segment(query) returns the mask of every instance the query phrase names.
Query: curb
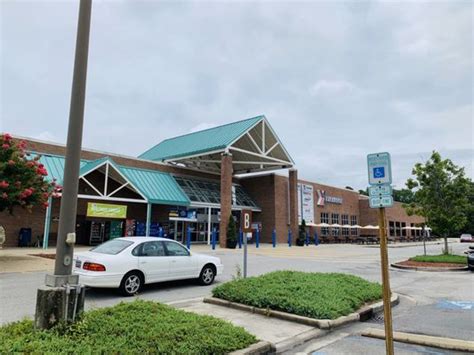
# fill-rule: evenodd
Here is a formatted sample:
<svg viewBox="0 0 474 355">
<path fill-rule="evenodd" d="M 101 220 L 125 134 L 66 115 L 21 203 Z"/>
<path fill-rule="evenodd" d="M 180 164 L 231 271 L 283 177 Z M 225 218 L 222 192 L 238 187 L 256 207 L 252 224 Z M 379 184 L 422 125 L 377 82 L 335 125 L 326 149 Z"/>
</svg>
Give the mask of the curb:
<svg viewBox="0 0 474 355">
<path fill-rule="evenodd" d="M 449 350 L 457 351 L 474 352 L 474 342 L 450 338 L 446 338 L 431 336 L 399 332 L 393 332 L 393 340 L 395 341 L 418 345 L 428 346 L 438 348 Z M 384 330 L 370 328 L 360 334 L 363 336 L 381 339 L 385 339 L 385 334 Z"/>
<path fill-rule="evenodd" d="M 324 330 L 328 330 L 336 328 L 348 323 L 358 321 L 364 321 L 372 317 L 373 314 L 379 312 L 383 309 L 383 303 L 382 301 L 369 305 L 363 307 L 357 311 L 346 316 L 342 316 L 333 320 L 327 319 L 317 319 L 269 309 L 264 309 L 233 302 L 212 297 L 205 297 L 202 302 L 249 312 L 277 318 L 293 322 L 311 326 Z M 393 293 L 391 299 L 391 305 L 394 306 L 399 303 L 399 298 L 398 294 Z"/>
<path fill-rule="evenodd" d="M 229 353 L 229 355 L 243 355 L 264 354 L 268 354 L 272 352 L 272 345 L 270 342 L 264 341 L 260 341 L 254 344 L 253 344 L 246 348 L 239 350 L 234 351 Z"/>
<path fill-rule="evenodd" d="M 449 272 L 464 271 L 468 270 L 468 266 L 456 267 L 446 267 L 442 268 L 438 267 L 423 267 L 411 266 L 401 265 L 397 263 L 392 263 L 394 264 L 390 264 L 390 266 L 398 269 L 409 270 L 421 271 L 436 272 Z"/>
</svg>

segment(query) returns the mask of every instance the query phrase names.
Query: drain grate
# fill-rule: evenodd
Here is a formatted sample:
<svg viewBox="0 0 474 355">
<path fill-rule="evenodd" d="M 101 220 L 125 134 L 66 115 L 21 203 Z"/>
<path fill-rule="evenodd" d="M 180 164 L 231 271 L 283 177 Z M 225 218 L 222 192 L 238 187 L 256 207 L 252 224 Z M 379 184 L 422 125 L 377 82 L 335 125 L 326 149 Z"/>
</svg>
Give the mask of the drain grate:
<svg viewBox="0 0 474 355">
<path fill-rule="evenodd" d="M 384 322 L 384 314 L 382 313 L 377 313 L 376 315 L 375 313 L 369 321 L 370 322 L 379 324 L 383 324 Z"/>
</svg>

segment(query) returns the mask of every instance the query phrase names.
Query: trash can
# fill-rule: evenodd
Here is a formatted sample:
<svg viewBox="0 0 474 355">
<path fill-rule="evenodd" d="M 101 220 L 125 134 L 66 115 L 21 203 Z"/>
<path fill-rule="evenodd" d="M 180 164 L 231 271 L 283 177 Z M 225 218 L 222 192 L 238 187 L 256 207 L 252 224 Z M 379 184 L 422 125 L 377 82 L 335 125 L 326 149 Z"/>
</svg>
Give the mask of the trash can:
<svg viewBox="0 0 474 355">
<path fill-rule="evenodd" d="M 30 245 L 31 244 L 32 232 L 31 228 L 21 228 L 19 232 L 19 241 L 18 243 L 19 247 L 26 247 Z"/>
</svg>

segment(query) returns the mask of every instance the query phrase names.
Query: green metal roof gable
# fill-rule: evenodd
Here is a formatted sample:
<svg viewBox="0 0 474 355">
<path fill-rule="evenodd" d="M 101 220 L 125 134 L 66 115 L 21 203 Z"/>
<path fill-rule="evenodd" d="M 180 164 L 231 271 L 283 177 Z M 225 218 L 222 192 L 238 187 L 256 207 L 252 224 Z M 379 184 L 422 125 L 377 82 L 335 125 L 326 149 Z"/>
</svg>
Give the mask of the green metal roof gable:
<svg viewBox="0 0 474 355">
<path fill-rule="evenodd" d="M 190 201 L 174 179 L 169 173 L 166 173 L 149 170 L 119 166 L 120 170 L 124 176 L 132 182 L 147 198 L 149 202 L 157 204 L 164 204 L 181 205 L 186 206 L 190 204 Z"/>
<path fill-rule="evenodd" d="M 93 161 L 81 160 L 80 165 L 80 176 L 85 175 L 107 161 L 125 177 L 150 203 L 159 204 L 179 205 L 186 206 L 190 204 L 190 201 L 179 185 L 169 173 L 162 172 L 116 165 L 114 161 L 108 157 L 104 157 Z M 37 153 L 30 154 L 32 158 L 40 154 L 40 161 L 45 167 L 48 173 L 46 179 L 50 181 L 54 179 L 61 185 L 64 173 L 65 157 L 61 156 Z"/>
<path fill-rule="evenodd" d="M 255 117 L 200 131 L 168 139 L 165 140 L 140 155 L 139 158 L 157 161 L 188 156 L 210 152 L 218 150 L 224 149 L 228 146 L 248 130 L 259 122 L 264 119 L 264 115 Z"/>
</svg>

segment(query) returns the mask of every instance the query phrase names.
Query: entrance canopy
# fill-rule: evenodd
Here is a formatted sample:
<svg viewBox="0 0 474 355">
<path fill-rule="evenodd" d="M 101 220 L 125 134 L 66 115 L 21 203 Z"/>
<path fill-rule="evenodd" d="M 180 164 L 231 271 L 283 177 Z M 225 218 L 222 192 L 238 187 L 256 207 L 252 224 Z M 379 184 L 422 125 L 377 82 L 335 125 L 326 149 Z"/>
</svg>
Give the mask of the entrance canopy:
<svg viewBox="0 0 474 355">
<path fill-rule="evenodd" d="M 295 164 L 264 116 L 258 116 L 252 118 L 164 140 L 139 156 L 139 158 L 170 163 L 213 173 L 221 173 L 221 154 L 225 152 L 232 152 L 233 174 L 240 174 L 280 169 L 290 168 Z"/>
</svg>

